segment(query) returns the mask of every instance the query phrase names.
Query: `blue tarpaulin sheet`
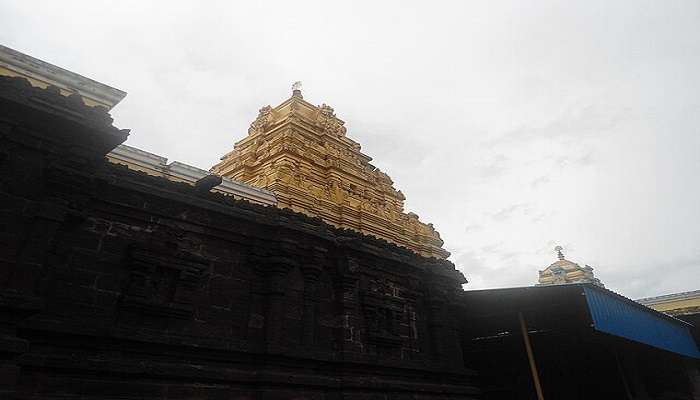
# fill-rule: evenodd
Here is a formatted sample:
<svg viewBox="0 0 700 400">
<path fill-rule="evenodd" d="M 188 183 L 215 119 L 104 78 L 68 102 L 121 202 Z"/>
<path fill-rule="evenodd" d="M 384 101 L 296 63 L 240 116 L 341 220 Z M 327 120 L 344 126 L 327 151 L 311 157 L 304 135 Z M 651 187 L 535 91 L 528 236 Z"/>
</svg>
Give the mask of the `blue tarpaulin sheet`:
<svg viewBox="0 0 700 400">
<path fill-rule="evenodd" d="M 584 290 L 594 327 L 598 331 L 617 336 L 690 357 L 700 358 L 700 353 L 687 325 L 681 322 L 667 318 L 640 305 L 618 298 L 607 291 L 590 286 L 584 286 Z"/>
</svg>

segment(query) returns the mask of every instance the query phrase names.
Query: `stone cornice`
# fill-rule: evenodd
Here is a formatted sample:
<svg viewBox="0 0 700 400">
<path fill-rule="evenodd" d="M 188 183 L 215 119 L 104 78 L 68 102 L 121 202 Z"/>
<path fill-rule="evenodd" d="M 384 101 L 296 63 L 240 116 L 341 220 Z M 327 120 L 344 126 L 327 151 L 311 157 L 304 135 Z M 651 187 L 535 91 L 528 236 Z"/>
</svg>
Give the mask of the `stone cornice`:
<svg viewBox="0 0 700 400">
<path fill-rule="evenodd" d="M 646 305 L 653 305 L 676 302 L 676 301 L 696 299 L 700 299 L 700 290 L 696 290 L 694 291 L 690 291 L 684 292 L 674 293 L 658 296 L 643 298 L 635 300 L 639 303 Z"/>
<path fill-rule="evenodd" d="M 168 159 L 131 146 L 121 144 L 106 156 L 112 162 L 140 169 L 147 173 L 158 176 L 162 176 L 168 179 L 193 184 L 203 177 L 210 175 L 208 171 L 176 161 L 168 163 Z M 276 198 L 272 192 L 226 178 L 222 178 L 222 183 L 212 190 L 265 205 L 276 205 Z"/>
<path fill-rule="evenodd" d="M 82 96 L 93 100 L 101 104 L 110 109 L 118 103 L 125 97 L 127 93 L 120 90 L 59 67 L 4 46 L 0 45 L 0 66 L 16 72 L 20 75 L 43 82 L 49 85 L 53 85 L 71 92 L 76 92 Z"/>
</svg>

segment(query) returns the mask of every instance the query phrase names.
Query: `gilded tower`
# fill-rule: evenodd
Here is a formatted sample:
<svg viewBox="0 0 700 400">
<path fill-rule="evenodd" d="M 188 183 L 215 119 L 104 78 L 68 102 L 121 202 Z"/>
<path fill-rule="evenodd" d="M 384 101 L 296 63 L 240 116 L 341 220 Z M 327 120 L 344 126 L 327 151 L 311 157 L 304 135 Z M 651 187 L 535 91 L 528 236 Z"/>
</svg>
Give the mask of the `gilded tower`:
<svg viewBox="0 0 700 400">
<path fill-rule="evenodd" d="M 372 158 L 362 153 L 360 144 L 347 137 L 344 122 L 335 115 L 333 108 L 325 104 L 316 106 L 304 100 L 297 82 L 291 97 L 276 107 L 264 106 L 249 128 L 247 137 L 236 143 L 233 150 L 221 158 L 221 162 L 211 168 L 213 173 L 271 191 L 276 195 L 278 206 L 319 218 L 337 227 L 350 229 L 383 239 L 428 257 L 447 258 L 450 254 L 440 246 L 444 243 L 432 225 L 421 222 L 416 214 L 404 212 L 404 194 L 394 188 L 391 178 L 370 163 Z"/>
</svg>

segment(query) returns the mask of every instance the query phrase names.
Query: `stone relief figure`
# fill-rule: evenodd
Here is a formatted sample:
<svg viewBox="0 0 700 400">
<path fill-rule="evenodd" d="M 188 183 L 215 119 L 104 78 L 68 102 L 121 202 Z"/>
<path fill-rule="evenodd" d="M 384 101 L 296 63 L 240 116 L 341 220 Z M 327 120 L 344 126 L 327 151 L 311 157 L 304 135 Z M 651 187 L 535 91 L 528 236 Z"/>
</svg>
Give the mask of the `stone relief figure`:
<svg viewBox="0 0 700 400">
<path fill-rule="evenodd" d="M 269 183 L 269 181 L 268 176 L 264 174 L 260 174 L 258 177 L 256 184 L 256 186 L 261 187 L 267 187 Z"/>
<path fill-rule="evenodd" d="M 305 174 L 298 172 L 294 174 L 294 178 L 292 182 L 293 185 L 302 188 L 306 188 L 305 184 L 308 178 Z"/>
<path fill-rule="evenodd" d="M 418 225 L 420 224 L 418 215 L 412 212 L 407 213 L 408 219 L 407 224 L 415 231 L 419 230 L 418 229 Z"/>
<path fill-rule="evenodd" d="M 269 154 L 269 143 L 263 138 L 261 138 L 256 140 L 255 145 L 255 154 L 256 158 L 263 158 L 268 156 Z"/>
<path fill-rule="evenodd" d="M 347 192 L 343 189 L 340 183 L 335 180 L 331 180 L 329 186 L 330 197 L 336 204 L 340 204 L 344 203 L 347 196 Z"/>
<path fill-rule="evenodd" d="M 319 108 L 320 111 L 319 115 L 318 120 L 319 125 L 323 128 L 324 132 L 339 136 L 345 135 L 346 129 L 343 125 L 344 123 L 337 118 L 334 112 L 333 108 L 323 103 Z"/>
<path fill-rule="evenodd" d="M 328 166 L 331 167 L 340 168 L 341 166 L 341 164 L 339 160 L 337 159 L 331 159 L 329 160 L 328 161 Z"/>
<path fill-rule="evenodd" d="M 327 153 L 331 155 L 338 156 L 340 155 L 340 153 L 339 149 L 335 146 L 327 142 L 325 143 L 324 144 L 324 149 L 325 147 Z"/>
<path fill-rule="evenodd" d="M 297 168 L 295 164 L 289 160 L 283 159 L 275 163 L 277 164 L 278 170 L 278 174 L 281 181 L 288 184 L 291 183 L 294 174 Z"/>
<path fill-rule="evenodd" d="M 370 209 L 375 215 L 379 213 L 379 203 L 376 199 L 372 199 L 370 202 Z"/>
<path fill-rule="evenodd" d="M 322 199 L 327 198 L 325 189 L 314 184 L 308 184 L 307 190 L 313 194 L 314 198 L 318 199 Z"/>
<path fill-rule="evenodd" d="M 393 182 L 389 176 L 378 168 L 376 170 L 375 168 L 375 173 L 379 181 L 386 184 L 391 185 L 393 184 Z"/>
<path fill-rule="evenodd" d="M 249 135 L 251 135 L 263 132 L 265 127 L 271 122 L 272 113 L 272 109 L 270 105 L 260 108 L 257 118 L 253 122 L 250 127 L 248 131 Z"/>
</svg>

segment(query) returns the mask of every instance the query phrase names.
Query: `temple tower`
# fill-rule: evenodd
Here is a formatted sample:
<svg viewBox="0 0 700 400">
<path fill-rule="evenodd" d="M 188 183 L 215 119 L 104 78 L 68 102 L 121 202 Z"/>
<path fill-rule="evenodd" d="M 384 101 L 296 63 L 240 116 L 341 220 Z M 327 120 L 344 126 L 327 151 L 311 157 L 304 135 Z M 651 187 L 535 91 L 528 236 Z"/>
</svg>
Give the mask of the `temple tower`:
<svg viewBox="0 0 700 400">
<path fill-rule="evenodd" d="M 335 115 L 333 108 L 325 104 L 316 106 L 304 100 L 298 83 L 293 86 L 293 95 L 276 107 L 264 106 L 249 128 L 247 136 L 235 144 L 234 150 L 223 156 L 220 162 L 211 169 L 213 173 L 271 191 L 276 195 L 278 206 L 319 218 L 336 227 L 350 229 L 388 241 L 428 257 L 447 258 L 450 254 L 440 246 L 444 243 L 432 225 L 421 222 L 417 214 L 404 212 L 404 194 L 394 188 L 391 178 L 370 163 L 372 158 L 362 153 L 360 144 L 347 137 L 344 122 Z"/>
<path fill-rule="evenodd" d="M 580 265 L 565 259 L 563 252 L 563 248 L 557 245 L 554 249 L 557 253 L 558 260 L 543 270 L 539 272 L 538 285 L 550 285 L 576 283 L 591 283 L 599 286 L 604 287 L 600 280 L 594 277 L 593 268 L 587 265 L 581 267 Z"/>
</svg>

